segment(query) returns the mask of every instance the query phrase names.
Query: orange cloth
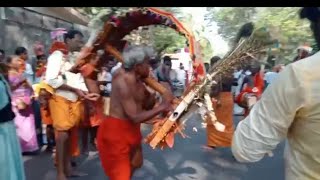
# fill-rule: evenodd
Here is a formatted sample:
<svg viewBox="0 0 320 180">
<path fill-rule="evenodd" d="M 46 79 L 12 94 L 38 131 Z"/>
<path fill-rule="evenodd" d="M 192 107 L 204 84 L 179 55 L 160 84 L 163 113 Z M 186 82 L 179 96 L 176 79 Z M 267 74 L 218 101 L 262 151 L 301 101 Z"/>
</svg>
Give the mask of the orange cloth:
<svg viewBox="0 0 320 180">
<path fill-rule="evenodd" d="M 54 41 L 51 46 L 49 52 L 49 54 L 52 54 L 53 52 L 58 50 L 61 51 L 64 55 L 68 55 L 68 49 L 65 43 L 64 42 Z"/>
<path fill-rule="evenodd" d="M 69 144 L 72 157 L 75 157 L 80 155 L 80 149 L 78 141 L 79 140 L 78 129 L 78 125 L 82 117 L 83 107 L 82 101 L 78 100 L 79 101 L 73 102 L 69 101 L 62 97 L 60 96 L 54 95 L 50 98 L 49 103 L 49 107 L 51 118 L 53 122 L 53 126 L 56 132 L 55 133 L 56 137 L 58 135 L 57 131 L 69 131 L 71 140 L 70 138 L 71 143 Z"/>
<path fill-rule="evenodd" d="M 102 120 L 103 120 L 104 116 L 104 112 L 103 106 L 104 108 L 104 102 L 103 98 L 100 98 L 98 101 L 94 102 L 87 102 L 85 103 L 85 107 L 84 111 L 89 111 L 90 109 L 94 109 L 94 113 L 89 115 L 89 121 L 83 121 L 82 125 L 85 127 L 95 127 L 100 125 Z M 91 103 L 94 107 L 89 107 L 91 106 L 87 103 Z M 91 112 L 86 112 L 89 113 Z M 86 118 L 85 116 L 84 118 Z"/>
<path fill-rule="evenodd" d="M 49 108 L 52 120 L 53 120 L 53 126 L 55 130 L 62 131 L 70 130 L 72 128 L 78 125 L 82 117 L 83 110 L 83 106 L 82 101 L 78 100 L 79 101 L 73 102 L 69 101 L 62 97 L 57 95 L 52 95 L 52 96 L 49 101 Z"/>
<path fill-rule="evenodd" d="M 52 125 L 53 123 L 52 119 L 49 113 L 49 111 L 42 107 L 40 107 L 40 108 L 42 123 L 48 125 Z"/>
<path fill-rule="evenodd" d="M 140 146 L 142 137 L 140 130 L 140 124 L 135 124 L 129 120 L 124 120 L 108 116 L 105 120 L 103 120 L 98 130 L 97 137 L 97 146 L 102 165 L 107 176 L 109 176 L 110 180 L 130 180 L 131 172 L 131 161 L 130 154 L 135 146 Z"/>
<path fill-rule="evenodd" d="M 237 104 L 240 104 L 242 100 L 244 95 L 247 93 L 254 93 L 257 97 L 259 99 L 263 92 L 264 86 L 264 80 L 262 75 L 260 74 L 262 73 L 258 73 L 253 77 L 254 79 L 254 85 L 255 86 L 251 87 L 247 85 L 244 89 L 242 89 L 240 93 L 236 98 L 236 100 L 235 100 Z M 245 108 L 245 111 L 244 116 L 246 117 L 249 113 L 249 109 Z M 255 93 L 253 90 L 255 87 L 257 90 Z"/>
<path fill-rule="evenodd" d="M 233 96 L 231 92 L 221 92 L 220 95 L 221 106 L 217 107 L 218 106 L 214 103 L 213 105 L 216 116 L 218 121 L 223 124 L 225 125 L 225 131 L 223 132 L 217 131 L 213 125 L 211 120 L 207 119 L 207 140 L 208 146 L 221 147 L 229 147 L 231 146 L 232 138 L 234 132 L 233 115 Z"/>
</svg>

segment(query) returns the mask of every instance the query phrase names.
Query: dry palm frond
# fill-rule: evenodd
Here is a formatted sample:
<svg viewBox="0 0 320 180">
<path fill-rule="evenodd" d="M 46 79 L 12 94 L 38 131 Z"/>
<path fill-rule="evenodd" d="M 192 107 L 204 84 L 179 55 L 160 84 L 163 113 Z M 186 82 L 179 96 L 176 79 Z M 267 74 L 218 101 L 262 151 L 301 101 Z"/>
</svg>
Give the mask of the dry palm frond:
<svg viewBox="0 0 320 180">
<path fill-rule="evenodd" d="M 159 147 L 172 146 L 172 144 L 163 145 L 164 143 L 173 141 L 167 140 L 167 136 L 172 134 L 174 132 L 182 125 L 179 121 L 184 111 L 195 101 L 196 97 L 200 97 L 203 90 L 210 84 L 214 81 L 223 80 L 223 77 L 232 74 L 235 67 L 246 64 L 251 60 L 256 58 L 254 57 L 270 45 L 274 43 L 270 34 L 267 28 L 259 28 L 255 30 L 251 29 L 253 25 L 249 23 L 249 25 L 247 24 L 242 27 L 239 33 L 238 44 L 223 59 L 213 67 L 208 75 L 199 83 L 192 86 L 185 94 L 175 110 L 161 125 L 154 129 L 148 138 L 147 143 L 148 141 L 153 148 Z M 240 38 L 244 37 L 244 39 Z"/>
</svg>

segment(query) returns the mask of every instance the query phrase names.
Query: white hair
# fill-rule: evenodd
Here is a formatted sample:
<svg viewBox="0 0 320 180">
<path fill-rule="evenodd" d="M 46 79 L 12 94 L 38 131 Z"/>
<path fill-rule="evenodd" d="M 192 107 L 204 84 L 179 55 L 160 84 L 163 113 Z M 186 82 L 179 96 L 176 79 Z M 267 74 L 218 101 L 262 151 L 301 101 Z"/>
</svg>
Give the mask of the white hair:
<svg viewBox="0 0 320 180">
<path fill-rule="evenodd" d="M 126 69 L 132 69 L 135 65 L 143 63 L 146 58 L 151 58 L 155 55 L 154 52 L 153 48 L 146 46 L 136 45 L 126 48 L 123 52 L 123 58 L 124 62 L 123 63 L 123 67 Z"/>
</svg>

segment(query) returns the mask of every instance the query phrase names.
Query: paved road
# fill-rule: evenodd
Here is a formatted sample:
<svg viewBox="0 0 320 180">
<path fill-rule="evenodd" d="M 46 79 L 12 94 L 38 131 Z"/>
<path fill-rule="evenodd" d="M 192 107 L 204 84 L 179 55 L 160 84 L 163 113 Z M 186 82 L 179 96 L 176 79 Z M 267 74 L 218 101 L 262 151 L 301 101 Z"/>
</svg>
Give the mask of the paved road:
<svg viewBox="0 0 320 180">
<path fill-rule="evenodd" d="M 144 164 L 142 168 L 135 173 L 134 180 L 194 180 L 192 179 L 202 180 L 284 180 L 283 146 L 282 142 L 274 152 L 274 157 L 266 157 L 260 162 L 253 164 L 242 164 L 238 163 L 233 159 L 229 148 L 222 148 L 209 152 L 204 151 L 201 147 L 206 141 L 205 129 L 202 129 L 199 121 L 199 117 L 194 116 L 186 123 L 188 124 L 186 132 L 191 137 L 188 139 L 183 139 L 179 137 L 176 139 L 176 143 L 173 149 L 159 150 L 152 150 L 146 145 L 143 146 L 144 150 Z M 27 180 L 55 180 L 55 170 L 49 155 L 44 153 L 40 155 L 32 157 L 24 157 L 26 170 Z M 101 168 L 99 158 L 96 152 L 90 152 L 89 156 L 80 158 L 80 170 L 87 172 L 90 175 L 82 178 L 73 178 L 79 180 L 107 180 Z M 149 127 L 143 127 L 143 133 L 145 134 L 149 131 Z M 191 131 L 193 127 L 197 127 L 198 132 Z M 236 124 L 240 117 L 235 117 Z"/>
</svg>

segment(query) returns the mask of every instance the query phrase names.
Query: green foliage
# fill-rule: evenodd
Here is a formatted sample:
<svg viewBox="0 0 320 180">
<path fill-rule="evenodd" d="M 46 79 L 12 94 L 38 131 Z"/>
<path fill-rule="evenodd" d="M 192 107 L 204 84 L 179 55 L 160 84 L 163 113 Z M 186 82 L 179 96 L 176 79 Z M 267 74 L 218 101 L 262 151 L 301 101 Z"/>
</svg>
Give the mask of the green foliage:
<svg viewBox="0 0 320 180">
<path fill-rule="evenodd" d="M 173 29 L 162 26 L 156 26 L 158 27 L 153 27 L 151 33 L 153 44 L 155 48 L 159 54 L 163 52 L 168 53 L 173 53 L 175 49 L 184 47 L 187 40 L 185 37 L 180 35 L 174 30 Z"/>
<path fill-rule="evenodd" d="M 221 9 L 209 8 L 207 9 L 209 13 L 206 16 L 208 20 L 215 21 L 220 28 L 219 27 L 218 33 L 229 42 L 233 40 L 233 39 L 236 35 L 240 27 L 244 24 L 249 22 L 253 20 L 257 12 L 255 7 L 227 7 Z"/>
<path fill-rule="evenodd" d="M 309 22 L 305 20 L 299 18 L 298 12 L 300 8 L 292 7 L 277 7 L 273 8 L 267 8 L 259 14 L 258 18 L 257 25 L 262 25 L 277 29 L 277 30 L 280 35 L 279 39 L 280 43 L 280 50 L 278 53 L 278 58 L 280 58 L 286 63 L 292 60 L 296 55 L 295 51 L 298 46 L 304 44 L 309 44 L 309 45 L 313 44 L 314 40 L 310 29 Z"/>
<path fill-rule="evenodd" d="M 280 43 L 277 51 L 271 51 L 270 50 L 271 54 L 276 54 L 277 58 L 287 62 L 292 60 L 296 54 L 295 50 L 299 45 L 306 44 L 312 45 L 314 42 L 312 34 L 309 27 L 309 22 L 305 20 L 299 19 L 298 12 L 300 8 L 296 7 L 268 7 L 264 8 L 244 7 L 236 7 L 234 8 L 231 7 L 227 8 L 221 8 L 217 10 L 213 8 L 209 9 L 210 13 L 207 15 L 211 21 L 216 21 L 220 28 L 219 32 L 226 40 L 230 42 L 235 36 L 238 31 L 240 26 L 250 21 L 254 22 L 256 26 L 260 27 L 261 26 L 269 27 L 276 30 L 275 32 Z"/>
<path fill-rule="evenodd" d="M 96 16 L 101 10 L 105 10 L 106 9 L 110 11 L 111 14 L 113 12 L 120 13 L 129 9 L 128 7 L 123 7 L 125 8 L 121 7 L 73 7 L 76 9 L 81 13 L 89 17 L 90 18 L 92 18 Z"/>
</svg>

